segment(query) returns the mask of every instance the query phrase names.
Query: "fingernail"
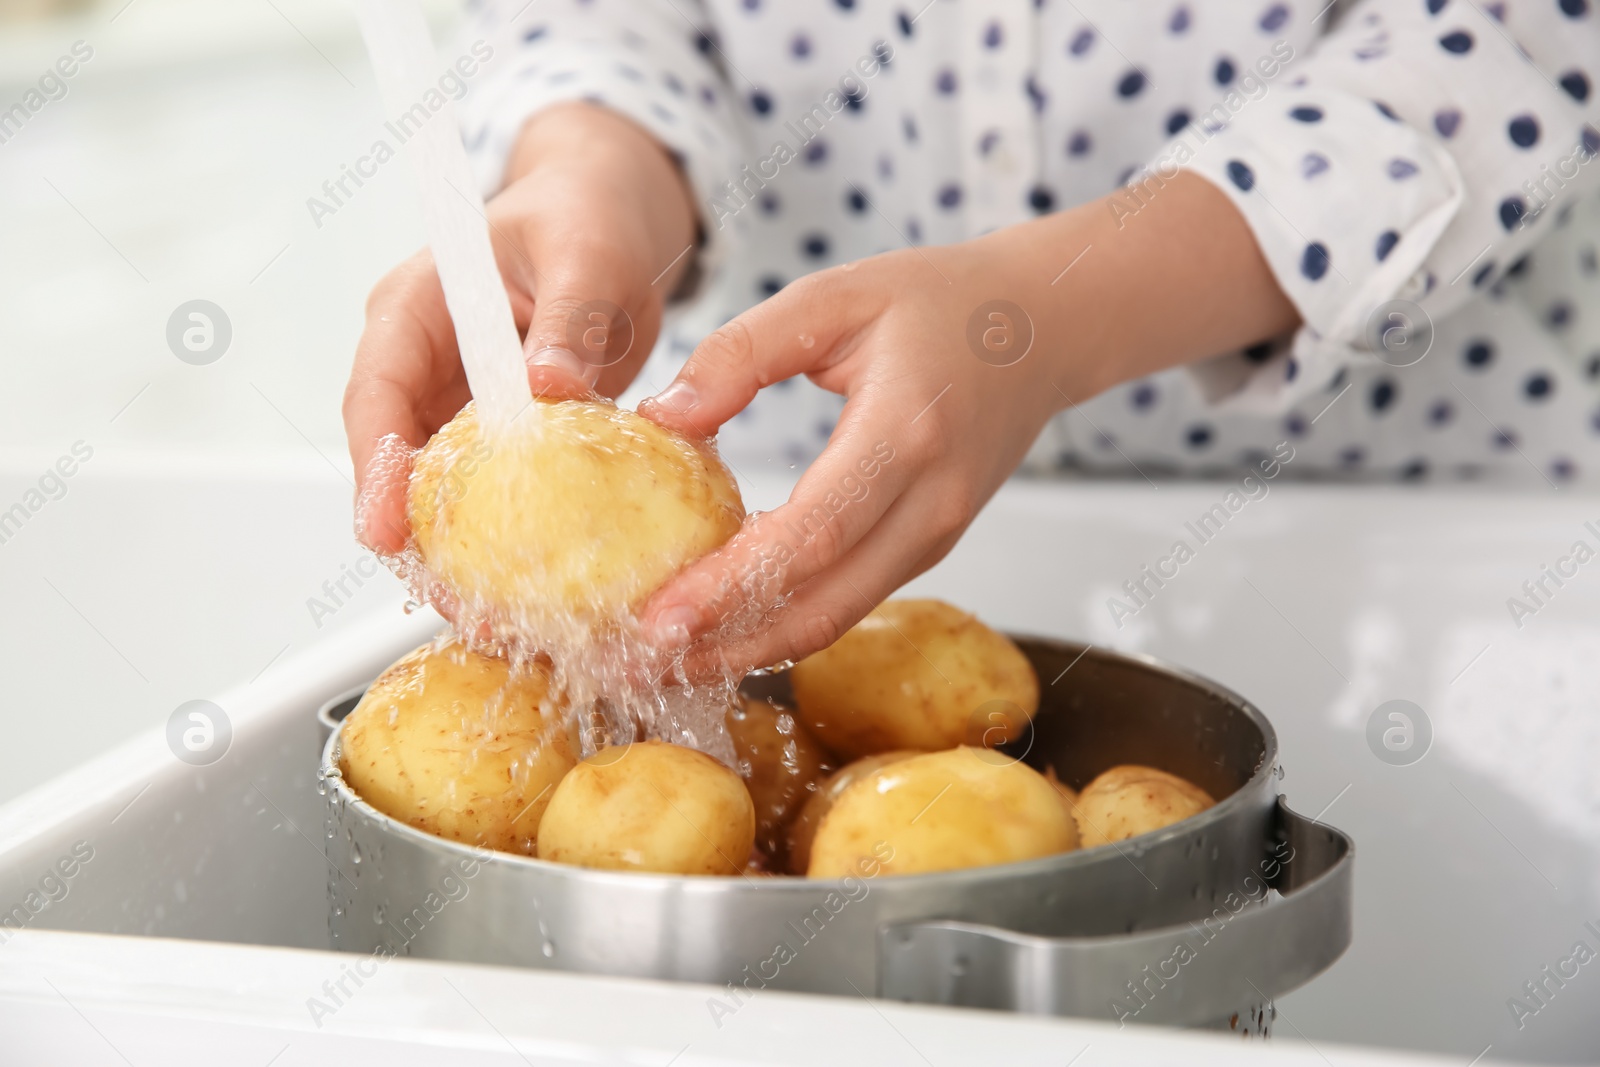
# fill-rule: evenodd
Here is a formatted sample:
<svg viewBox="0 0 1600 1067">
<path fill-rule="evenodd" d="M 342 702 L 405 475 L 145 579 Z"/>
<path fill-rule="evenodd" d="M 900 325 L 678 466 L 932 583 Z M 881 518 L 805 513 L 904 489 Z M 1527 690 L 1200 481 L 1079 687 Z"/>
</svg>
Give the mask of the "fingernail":
<svg viewBox="0 0 1600 1067">
<path fill-rule="evenodd" d="M 676 413 L 683 414 L 693 409 L 698 402 L 699 398 L 696 389 L 685 380 L 677 379 L 658 395 L 652 399 L 653 403 L 659 404 Z"/>
<path fill-rule="evenodd" d="M 689 643 L 691 628 L 696 620 L 695 612 L 691 608 L 684 606 L 675 606 L 664 610 L 658 614 L 651 629 L 651 641 L 657 648 L 680 647 Z"/>
<path fill-rule="evenodd" d="M 599 370 L 586 363 L 570 350 L 556 347 L 545 347 L 527 356 L 527 363 L 530 367 L 539 366 L 555 368 L 584 380 L 589 380 L 590 373 Z"/>
</svg>

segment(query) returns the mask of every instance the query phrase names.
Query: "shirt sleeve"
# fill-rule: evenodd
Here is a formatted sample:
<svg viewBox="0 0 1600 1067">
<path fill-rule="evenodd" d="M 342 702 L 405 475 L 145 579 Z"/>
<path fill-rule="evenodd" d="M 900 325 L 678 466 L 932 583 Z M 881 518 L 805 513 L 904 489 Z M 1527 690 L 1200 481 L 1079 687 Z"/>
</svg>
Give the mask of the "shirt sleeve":
<svg viewBox="0 0 1600 1067">
<path fill-rule="evenodd" d="M 499 190 L 513 145 L 529 117 L 559 102 L 586 101 L 609 107 L 646 129 L 671 153 L 684 171 L 702 216 L 697 278 L 723 256 L 731 231 L 712 224 L 707 209 L 737 170 L 741 146 L 716 34 L 700 0 L 612 0 L 604 4 L 573 0 L 483 0 L 471 5 L 462 40 L 488 46 L 494 52 L 459 107 L 463 137 L 484 194 Z"/>
<path fill-rule="evenodd" d="M 1305 56 L 1266 56 L 1253 73 L 1254 92 L 1237 91 L 1165 147 L 1159 166 L 1192 170 L 1225 191 L 1247 222 L 1280 286 L 1304 321 L 1295 337 L 1207 360 L 1191 367 L 1209 400 L 1244 410 L 1279 411 L 1325 384 L 1350 362 L 1411 360 L 1426 328 L 1499 280 L 1574 202 L 1600 189 L 1600 117 L 1593 82 L 1600 74 L 1600 15 L 1587 0 L 1527 0 L 1515 4 L 1416 0 L 1402 4 L 1361 2 Z"/>
</svg>

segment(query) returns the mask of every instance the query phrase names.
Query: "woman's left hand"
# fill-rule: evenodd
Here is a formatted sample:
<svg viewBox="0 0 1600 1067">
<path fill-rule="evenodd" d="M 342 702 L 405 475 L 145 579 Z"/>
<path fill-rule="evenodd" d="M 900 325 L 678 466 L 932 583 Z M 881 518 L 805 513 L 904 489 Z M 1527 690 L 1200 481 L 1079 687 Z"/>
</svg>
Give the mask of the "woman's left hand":
<svg viewBox="0 0 1600 1067">
<path fill-rule="evenodd" d="M 687 568 L 652 597 L 639 615 L 647 637 L 664 650 L 688 647 L 691 675 L 721 668 L 741 671 L 801 658 L 829 645 L 899 587 L 940 560 L 1020 462 L 1051 415 L 1122 380 L 1269 337 L 1293 327 L 1297 317 L 1261 258 L 1249 230 L 1225 196 L 1201 178 L 1183 173 L 1131 221 L 1097 202 L 952 246 L 894 251 L 804 277 L 708 336 L 665 390 L 640 408 L 658 422 L 691 435 L 710 436 L 767 385 L 800 374 L 848 399 L 831 439 L 782 507 L 752 517 L 726 545 Z"/>
<path fill-rule="evenodd" d="M 892 252 L 804 277 L 707 337 L 669 387 L 640 408 L 653 419 L 686 433 L 706 437 L 746 406 L 761 387 L 798 374 L 849 398 L 826 448 L 802 477 L 786 504 L 752 518 L 728 544 L 692 566 L 655 596 L 642 616 L 648 633 L 660 647 L 680 647 L 716 628 L 722 620 L 790 596 L 769 628 L 694 650 L 741 670 L 799 658 L 827 646 L 898 587 L 943 557 L 1026 452 L 1047 419 L 1064 404 L 1046 359 L 1031 351 L 1014 362 L 1004 353 L 987 362 L 967 346 L 968 320 L 994 294 L 997 269 L 981 245 Z M 992 331 L 1032 332 L 1024 322 L 995 322 Z"/>
</svg>

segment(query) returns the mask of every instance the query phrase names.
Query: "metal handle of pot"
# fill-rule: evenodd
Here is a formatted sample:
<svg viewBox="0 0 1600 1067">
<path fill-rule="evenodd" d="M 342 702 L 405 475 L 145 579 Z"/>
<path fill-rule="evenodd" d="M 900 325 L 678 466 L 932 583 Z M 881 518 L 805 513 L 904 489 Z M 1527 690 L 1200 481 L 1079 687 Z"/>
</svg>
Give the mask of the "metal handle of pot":
<svg viewBox="0 0 1600 1067">
<path fill-rule="evenodd" d="M 888 999 L 1133 1022 L 1190 1025 L 1210 1022 L 1292 991 L 1331 965 L 1349 946 L 1352 929 L 1353 842 L 1344 833 L 1291 811 L 1280 795 L 1276 811 L 1276 871 L 1253 887 L 1247 885 L 1189 924 L 1119 935 L 1053 938 L 963 922 L 921 922 L 886 926 L 879 931 L 879 995 Z"/>
</svg>

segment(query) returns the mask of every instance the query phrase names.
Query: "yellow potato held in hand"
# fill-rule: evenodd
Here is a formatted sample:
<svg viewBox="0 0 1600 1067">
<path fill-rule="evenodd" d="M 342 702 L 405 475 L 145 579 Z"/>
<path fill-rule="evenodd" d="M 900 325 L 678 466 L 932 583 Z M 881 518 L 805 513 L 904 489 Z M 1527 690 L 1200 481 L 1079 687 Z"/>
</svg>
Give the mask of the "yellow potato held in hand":
<svg viewBox="0 0 1600 1067">
<path fill-rule="evenodd" d="M 965 743 L 989 748 L 1020 736 L 1039 706 L 1039 685 L 1031 664 L 1013 642 L 967 613 L 941 601 L 907 599 L 884 602 L 834 644 L 796 664 L 790 676 L 801 720 L 831 750 L 847 760 L 894 749 L 945 750 Z"/>
<path fill-rule="evenodd" d="M 819 826 L 811 848 L 808 875 L 813 878 L 836 878 L 857 872 L 860 864 L 877 857 L 883 874 L 908 874 L 961 869 L 1014 862 L 1060 853 L 1077 847 L 1077 831 L 1059 793 L 1043 776 L 1026 765 L 985 749 L 962 747 L 894 762 L 856 780 L 839 796 Z"/>
<path fill-rule="evenodd" d="M 806 875 L 809 866 L 812 844 L 819 826 L 840 795 L 857 781 L 892 763 L 919 755 L 915 750 L 897 750 L 863 758 L 847 765 L 819 784 L 817 790 L 811 794 L 789 826 L 787 836 L 787 869 L 791 874 Z"/>
<path fill-rule="evenodd" d="M 790 711 L 777 708 L 762 700 L 742 696 L 740 704 L 729 711 L 726 722 L 738 759 L 748 764 L 749 774 L 745 781 L 756 811 L 756 846 L 768 861 L 780 858 L 784 848 L 784 830 L 815 791 L 816 783 L 824 776 L 827 754 Z"/>
<path fill-rule="evenodd" d="M 514 675 L 506 659 L 470 651 L 453 640 L 439 647 L 422 646 L 393 665 L 373 683 L 341 728 L 340 768 L 351 789 L 378 810 L 419 829 L 450 839 L 514 853 L 532 854 L 541 818 L 557 782 L 577 763 L 577 746 L 567 731 L 563 711 L 548 691 L 549 673 L 536 662 Z"/>
<path fill-rule="evenodd" d="M 544 640 L 625 617 L 681 568 L 725 542 L 739 527 L 745 514 L 738 490 L 728 470 L 711 451 L 609 402 L 537 399 L 506 430 L 491 437 L 482 430 L 472 403 L 441 428 L 415 458 L 408 493 L 408 516 L 416 549 L 428 569 L 459 601 L 468 619 L 491 619 L 498 633 Z"/>
<path fill-rule="evenodd" d="M 1138 765 L 1119 765 L 1103 773 L 1086 785 L 1075 801 L 1074 810 L 1084 848 L 1123 840 L 1160 829 L 1212 807 L 1215 801 L 1203 790 L 1184 779 L 1157 769 Z"/>
<path fill-rule="evenodd" d="M 583 867 L 690 875 L 737 875 L 743 870 L 755 841 L 755 809 L 741 777 L 710 756 L 688 748 L 653 740 L 603 749 L 574 768 L 556 788 L 541 823 L 538 838 L 539 858 Z"/>
</svg>

